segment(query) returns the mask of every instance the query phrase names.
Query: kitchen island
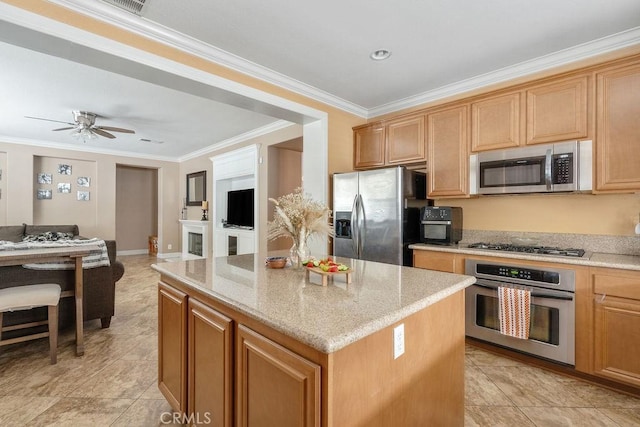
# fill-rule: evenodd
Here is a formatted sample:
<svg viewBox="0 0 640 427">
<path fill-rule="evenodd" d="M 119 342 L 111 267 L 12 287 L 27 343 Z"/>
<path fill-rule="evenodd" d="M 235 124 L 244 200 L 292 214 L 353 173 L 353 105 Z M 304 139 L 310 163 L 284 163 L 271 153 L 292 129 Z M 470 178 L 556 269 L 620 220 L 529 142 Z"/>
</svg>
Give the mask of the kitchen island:
<svg viewBox="0 0 640 427">
<path fill-rule="evenodd" d="M 307 282 L 304 270 L 265 268 L 263 255 L 256 254 L 156 264 L 152 267 L 161 274 L 159 286 L 159 388 L 175 410 L 194 422 L 210 420 L 213 425 L 306 426 L 366 426 L 464 425 L 464 289 L 476 281 L 473 277 L 343 258 L 336 260 L 351 267 L 352 282 L 348 284 L 342 275 L 335 276 L 326 287 L 321 286 L 321 276 L 313 274 Z"/>
</svg>

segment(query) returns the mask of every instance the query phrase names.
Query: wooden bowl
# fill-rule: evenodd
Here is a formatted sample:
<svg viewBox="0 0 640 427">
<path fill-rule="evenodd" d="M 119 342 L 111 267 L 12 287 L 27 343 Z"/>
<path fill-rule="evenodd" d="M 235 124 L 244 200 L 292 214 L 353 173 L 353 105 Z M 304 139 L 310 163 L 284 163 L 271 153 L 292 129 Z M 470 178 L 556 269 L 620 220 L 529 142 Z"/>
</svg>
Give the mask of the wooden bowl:
<svg viewBox="0 0 640 427">
<path fill-rule="evenodd" d="M 287 262 L 287 258 L 285 257 L 268 257 L 265 262 L 268 268 L 278 269 L 281 268 L 285 267 L 285 266 Z"/>
</svg>

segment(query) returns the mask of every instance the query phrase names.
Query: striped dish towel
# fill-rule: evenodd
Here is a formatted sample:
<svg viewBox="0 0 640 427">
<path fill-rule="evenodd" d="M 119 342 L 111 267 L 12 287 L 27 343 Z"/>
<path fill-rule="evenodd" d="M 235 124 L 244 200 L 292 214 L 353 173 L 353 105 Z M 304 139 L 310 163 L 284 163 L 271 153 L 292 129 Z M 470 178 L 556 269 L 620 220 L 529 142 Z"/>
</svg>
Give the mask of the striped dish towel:
<svg viewBox="0 0 640 427">
<path fill-rule="evenodd" d="M 502 334 L 521 339 L 528 339 L 530 326 L 530 306 L 531 292 L 527 290 L 504 287 L 498 287 L 499 305 L 499 309 L 500 331 Z"/>
</svg>

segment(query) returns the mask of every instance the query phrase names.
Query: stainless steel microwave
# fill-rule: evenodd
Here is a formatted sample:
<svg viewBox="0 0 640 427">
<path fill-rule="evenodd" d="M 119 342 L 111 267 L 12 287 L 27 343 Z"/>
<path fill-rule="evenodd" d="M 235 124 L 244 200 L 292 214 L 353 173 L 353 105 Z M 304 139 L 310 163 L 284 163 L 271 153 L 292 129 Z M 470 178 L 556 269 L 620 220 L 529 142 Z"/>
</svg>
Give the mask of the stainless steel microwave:
<svg viewBox="0 0 640 427">
<path fill-rule="evenodd" d="M 483 152 L 471 156 L 470 165 L 470 181 L 472 194 L 501 194 L 588 191 L 592 189 L 592 141 L 570 141 L 565 142 Z"/>
</svg>

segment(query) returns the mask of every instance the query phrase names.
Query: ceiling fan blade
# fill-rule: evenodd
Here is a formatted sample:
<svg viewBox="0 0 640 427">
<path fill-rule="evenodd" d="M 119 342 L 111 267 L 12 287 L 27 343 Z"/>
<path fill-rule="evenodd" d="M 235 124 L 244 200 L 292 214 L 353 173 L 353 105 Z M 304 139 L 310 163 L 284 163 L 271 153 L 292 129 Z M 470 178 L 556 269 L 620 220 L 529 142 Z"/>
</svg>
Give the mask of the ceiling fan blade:
<svg viewBox="0 0 640 427">
<path fill-rule="evenodd" d="M 112 139 L 116 138 L 115 136 L 103 130 L 94 127 L 94 128 L 91 129 L 91 131 L 99 135 L 107 138 Z"/>
<path fill-rule="evenodd" d="M 27 116 L 23 116 L 26 118 L 40 120 L 53 122 L 62 123 L 75 126 L 75 123 L 68 122 L 55 120 L 51 119 L 37 117 Z"/>
<path fill-rule="evenodd" d="M 71 127 L 66 127 L 54 129 L 51 130 L 53 131 L 60 131 L 73 129 L 76 127 L 74 126 L 69 126 Z"/>
<path fill-rule="evenodd" d="M 135 134 L 135 131 L 127 129 L 115 127 L 105 126 L 94 126 L 93 129 L 105 130 L 109 131 L 125 133 Z"/>
</svg>

